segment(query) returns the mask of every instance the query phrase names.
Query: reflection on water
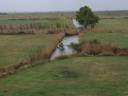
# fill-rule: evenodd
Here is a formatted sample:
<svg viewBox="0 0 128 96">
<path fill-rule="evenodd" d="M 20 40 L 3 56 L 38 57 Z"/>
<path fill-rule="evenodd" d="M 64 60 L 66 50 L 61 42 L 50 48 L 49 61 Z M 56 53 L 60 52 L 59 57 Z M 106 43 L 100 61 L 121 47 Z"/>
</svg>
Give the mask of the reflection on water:
<svg viewBox="0 0 128 96">
<path fill-rule="evenodd" d="M 68 46 L 72 43 L 79 43 L 79 37 L 77 36 L 71 36 L 69 37 L 65 37 L 62 42 L 64 45 L 65 50 L 64 51 L 60 51 L 57 47 L 56 49 L 53 53 L 50 59 L 51 60 L 53 60 L 57 57 L 64 55 L 71 55 L 76 53 L 76 51 L 75 51 L 71 48 Z"/>
</svg>

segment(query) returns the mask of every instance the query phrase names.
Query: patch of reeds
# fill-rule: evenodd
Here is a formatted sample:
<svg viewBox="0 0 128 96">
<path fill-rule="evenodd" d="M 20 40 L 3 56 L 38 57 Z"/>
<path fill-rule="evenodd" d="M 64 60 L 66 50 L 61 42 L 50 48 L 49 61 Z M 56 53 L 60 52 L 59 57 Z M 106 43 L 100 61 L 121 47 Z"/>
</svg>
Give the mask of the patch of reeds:
<svg viewBox="0 0 128 96">
<path fill-rule="evenodd" d="M 71 26 L 62 24 L 58 22 L 54 23 L 56 24 L 43 24 L 39 23 L 33 24 L 35 23 L 31 24 L 26 24 L 12 25 L 7 25 L 9 24 L 4 25 L 0 25 L 0 34 L 13 34 L 11 35 L 16 34 L 32 34 L 41 33 L 52 34 L 61 33 L 61 32 L 65 33 L 74 34 L 76 33 L 75 29 Z"/>
</svg>

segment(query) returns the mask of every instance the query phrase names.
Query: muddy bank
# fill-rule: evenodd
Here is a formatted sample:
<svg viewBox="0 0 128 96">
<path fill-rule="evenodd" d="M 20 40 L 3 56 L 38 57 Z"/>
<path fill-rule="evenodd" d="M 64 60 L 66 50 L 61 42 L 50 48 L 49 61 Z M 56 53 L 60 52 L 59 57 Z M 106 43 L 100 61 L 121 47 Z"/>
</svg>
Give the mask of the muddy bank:
<svg viewBox="0 0 128 96">
<path fill-rule="evenodd" d="M 95 41 L 92 41 L 88 42 L 90 41 L 83 42 L 77 45 L 75 45 L 73 46 L 75 50 L 76 50 L 82 55 L 87 56 L 91 56 L 89 55 L 94 56 L 128 56 L 128 48 L 121 48 L 115 45 L 111 44 L 103 44 L 94 40 Z"/>
</svg>

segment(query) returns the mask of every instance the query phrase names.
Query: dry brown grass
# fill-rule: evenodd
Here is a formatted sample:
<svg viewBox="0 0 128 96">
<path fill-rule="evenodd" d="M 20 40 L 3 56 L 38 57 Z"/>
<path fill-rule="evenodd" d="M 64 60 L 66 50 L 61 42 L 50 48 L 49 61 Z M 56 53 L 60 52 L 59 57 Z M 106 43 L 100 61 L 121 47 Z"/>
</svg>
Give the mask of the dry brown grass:
<svg viewBox="0 0 128 96">
<path fill-rule="evenodd" d="M 108 56 L 114 56 L 115 55 L 120 56 L 124 56 L 128 55 L 128 48 L 120 48 L 111 44 L 106 44 L 94 43 L 90 42 L 86 42 L 82 44 L 80 49 L 81 53 L 88 55 L 93 55 Z"/>
<path fill-rule="evenodd" d="M 50 26 L 52 27 L 45 28 L 37 24 L 27 24 L 23 25 L 21 24 L 19 25 L 0 25 L 0 34 L 11 34 L 9 35 L 13 34 L 11 35 L 16 34 L 38 34 L 39 33 L 50 34 L 65 33 L 69 35 L 73 35 L 77 34 L 77 32 L 73 26 L 67 27 L 59 27 L 55 26 L 57 27 Z"/>
</svg>

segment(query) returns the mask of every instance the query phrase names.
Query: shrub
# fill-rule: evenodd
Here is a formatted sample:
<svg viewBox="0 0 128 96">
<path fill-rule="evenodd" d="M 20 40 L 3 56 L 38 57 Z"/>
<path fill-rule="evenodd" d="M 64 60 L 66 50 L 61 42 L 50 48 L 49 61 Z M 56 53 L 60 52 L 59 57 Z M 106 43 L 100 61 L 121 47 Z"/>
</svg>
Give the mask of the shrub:
<svg viewBox="0 0 128 96">
<path fill-rule="evenodd" d="M 79 44 L 71 43 L 70 47 L 74 49 L 75 51 L 80 52 L 80 48 L 81 44 Z"/>
<path fill-rule="evenodd" d="M 89 43 L 94 44 L 101 44 L 99 43 L 101 42 L 96 39 L 92 39 L 94 40 L 90 40 Z"/>
</svg>

